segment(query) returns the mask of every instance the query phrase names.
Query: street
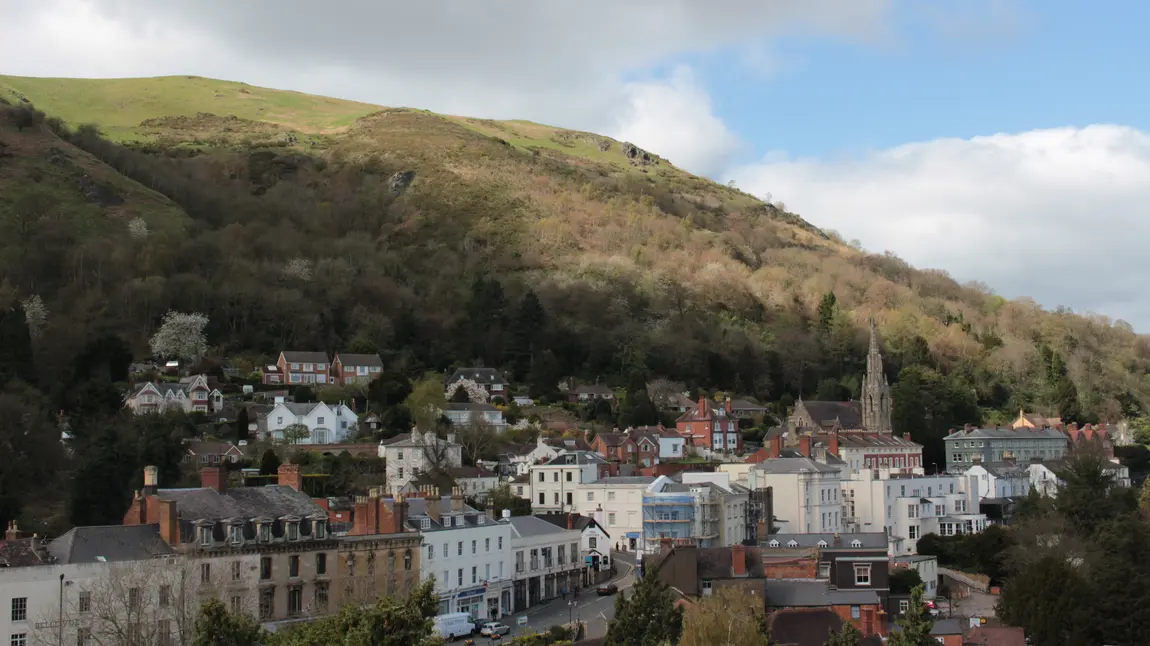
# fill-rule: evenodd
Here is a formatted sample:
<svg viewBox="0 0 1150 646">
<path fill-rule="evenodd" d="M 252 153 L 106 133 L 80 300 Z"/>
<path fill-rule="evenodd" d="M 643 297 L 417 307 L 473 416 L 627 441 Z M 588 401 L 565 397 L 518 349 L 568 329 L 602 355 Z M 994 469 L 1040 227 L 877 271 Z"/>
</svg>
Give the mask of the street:
<svg viewBox="0 0 1150 646">
<path fill-rule="evenodd" d="M 605 636 L 609 620 L 613 617 L 615 600 L 618 595 L 622 594 L 635 583 L 633 553 L 613 552 L 617 573 L 610 581 L 618 586 L 619 592 L 615 595 L 599 597 L 594 586 L 580 590 L 578 600 L 569 596 L 567 600 L 560 599 L 504 617 L 503 621 L 513 628 L 509 638 L 545 631 L 554 625 L 565 624 L 571 621 L 580 620 L 585 622 L 587 626 L 586 638 L 593 638 Z M 518 626 L 516 620 L 525 615 L 528 620 L 527 626 Z M 482 645 L 486 644 L 486 639 L 476 638 L 476 644 Z"/>
</svg>

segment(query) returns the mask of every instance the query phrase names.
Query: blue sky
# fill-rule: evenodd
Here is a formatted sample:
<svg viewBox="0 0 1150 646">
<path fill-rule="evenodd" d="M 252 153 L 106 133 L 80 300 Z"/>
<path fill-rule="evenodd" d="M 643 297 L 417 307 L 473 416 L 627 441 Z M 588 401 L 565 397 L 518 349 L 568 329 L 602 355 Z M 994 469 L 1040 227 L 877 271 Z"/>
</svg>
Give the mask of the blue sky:
<svg viewBox="0 0 1150 646">
<path fill-rule="evenodd" d="M 1150 58 L 1150 2 L 1043 0 L 332 0 L 196 0 L 39 0 L 6 4 L 0 27 L 0 72 L 19 75 L 100 77 L 190 74 L 452 114 L 534 121 L 605 134 L 651 149 L 687 170 L 738 186 L 877 252 L 891 251 L 917 266 L 943 269 L 960 281 L 980 281 L 1005 297 L 1031 297 L 1044 306 L 1103 313 L 1150 332 L 1150 302 L 1142 296 L 1150 265 L 1142 240 L 1150 239 L 1150 85 L 1144 65 Z M 284 35 L 297 33 L 306 25 L 306 47 Z"/>
</svg>

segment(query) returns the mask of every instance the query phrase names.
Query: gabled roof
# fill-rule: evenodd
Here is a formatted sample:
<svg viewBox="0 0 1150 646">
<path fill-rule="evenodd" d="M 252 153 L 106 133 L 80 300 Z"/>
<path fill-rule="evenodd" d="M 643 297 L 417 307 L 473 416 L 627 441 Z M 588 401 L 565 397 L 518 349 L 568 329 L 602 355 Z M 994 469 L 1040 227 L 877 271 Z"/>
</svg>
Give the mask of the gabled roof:
<svg viewBox="0 0 1150 646">
<path fill-rule="evenodd" d="M 565 451 L 548 461 L 546 465 L 550 466 L 600 464 L 606 464 L 606 460 L 596 453 L 588 451 Z"/>
<path fill-rule="evenodd" d="M 173 553 L 173 549 L 162 540 L 159 531 L 159 525 L 147 525 L 123 526 L 90 526 L 73 528 L 49 544 L 48 551 L 61 564 L 142 560 Z"/>
<path fill-rule="evenodd" d="M 1024 427 L 1017 429 L 1005 428 L 983 428 L 957 429 L 946 437 L 945 441 L 951 441 L 969 439 L 1029 439 L 1033 438 L 1046 439 L 1056 439 L 1067 440 L 1067 435 L 1058 429 L 1050 428 L 1040 428 L 1036 429 Z"/>
<path fill-rule="evenodd" d="M 448 474 L 457 479 L 466 478 L 487 478 L 496 477 L 495 473 L 481 467 L 469 467 L 463 466 L 461 467 L 454 467 L 447 469 Z"/>
<path fill-rule="evenodd" d="M 597 433 L 596 438 L 601 440 L 608 447 L 614 447 L 621 446 L 632 439 L 622 433 L 613 432 Z"/>
<path fill-rule="evenodd" d="M 816 426 L 823 428 L 833 427 L 836 419 L 843 429 L 862 429 L 862 418 L 861 403 L 856 401 L 845 402 L 829 401 L 814 401 L 800 400 L 799 404 L 803 406 Z"/>
<path fill-rule="evenodd" d="M 765 411 L 767 406 L 760 404 L 749 398 L 732 398 L 731 405 L 732 410 L 761 411 Z"/>
<path fill-rule="evenodd" d="M 187 444 L 188 453 L 192 455 L 221 455 L 234 452 L 243 455 L 237 446 L 229 442 L 209 441 L 196 441 Z"/>
<path fill-rule="evenodd" d="M 336 356 L 343 366 L 352 366 L 383 367 L 383 362 L 378 354 L 369 354 L 337 353 Z"/>
<path fill-rule="evenodd" d="M 727 418 L 726 413 L 721 404 L 701 397 L 702 404 L 695 403 L 691 409 L 683 413 L 676 421 L 685 423 L 694 422 L 707 422 Z"/>
<path fill-rule="evenodd" d="M 223 494 L 209 488 L 159 489 L 158 496 L 161 500 L 176 500 L 179 517 L 184 520 L 221 520 L 235 518 L 251 519 L 264 516 L 275 517 L 297 516 L 304 517 L 317 514 L 327 515 L 323 509 L 316 504 L 305 494 L 283 485 L 269 485 L 260 487 L 240 487 L 226 490 Z"/>
<path fill-rule="evenodd" d="M 492 368 L 459 368 L 448 378 L 447 383 L 450 384 L 464 378 L 472 380 L 481 385 L 500 384 L 505 384 L 506 380 L 501 372 Z"/>
<path fill-rule="evenodd" d="M 537 514 L 534 516 L 561 528 L 567 528 L 570 519 L 573 528 L 580 531 L 584 531 L 589 527 L 595 527 L 609 537 L 610 533 L 598 523 L 593 517 L 580 514 L 554 513 L 549 513 L 545 514 Z"/>
<path fill-rule="evenodd" d="M 911 449 L 922 449 L 921 445 L 904 436 L 895 435 L 891 433 L 838 433 L 839 448 L 898 447 L 905 447 Z"/>
<path fill-rule="evenodd" d="M 328 363 L 329 359 L 326 352 L 303 351 L 283 351 L 282 354 L 286 362 L 291 363 Z"/>
<path fill-rule="evenodd" d="M 302 403 L 292 402 L 285 402 L 280 404 L 293 414 L 299 416 L 304 416 L 308 415 L 316 408 L 323 404 L 323 402 L 306 402 Z"/>
</svg>

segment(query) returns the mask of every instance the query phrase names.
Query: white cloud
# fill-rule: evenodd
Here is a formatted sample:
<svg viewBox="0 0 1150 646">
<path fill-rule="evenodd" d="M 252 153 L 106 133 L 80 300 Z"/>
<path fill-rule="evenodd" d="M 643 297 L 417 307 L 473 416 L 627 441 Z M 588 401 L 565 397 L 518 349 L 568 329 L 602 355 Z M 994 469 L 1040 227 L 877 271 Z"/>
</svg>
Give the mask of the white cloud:
<svg viewBox="0 0 1150 646">
<path fill-rule="evenodd" d="M 691 70 L 681 65 L 666 80 L 631 83 L 625 88 L 629 98 L 629 109 L 621 115 L 616 129 L 608 133 L 614 137 L 653 151 L 694 172 L 712 176 L 723 170 L 740 144 L 739 140 L 712 111 L 710 97 L 698 84 Z"/>
<path fill-rule="evenodd" d="M 194 2 L 157 2 L 153 0 L 7 0 L 0 26 L 0 56 L 7 74 L 42 76 L 135 76 L 189 74 L 246 81 L 253 84 L 480 117 L 528 119 L 582 130 L 635 132 L 645 146 L 694 171 L 708 172 L 729 142 L 729 132 L 714 115 L 705 92 L 680 70 L 663 79 L 628 85 L 626 78 L 683 56 L 731 47 L 756 48 L 783 31 L 794 29 L 872 40 L 884 35 L 891 0 L 599 0 L 393 0 L 277 0 L 198 0 Z M 664 131 L 675 136 L 656 136 L 670 113 L 686 120 Z M 698 127 L 712 134 L 705 137 L 687 137 L 671 132 Z"/>
<path fill-rule="evenodd" d="M 893 251 L 916 266 L 945 268 L 959 280 L 981 280 L 1008 297 L 1027 295 L 1048 306 L 1063 305 L 1082 311 L 1096 311 L 1127 320 L 1142 329 L 1150 328 L 1150 304 L 1143 296 L 1150 265 L 1144 242 L 1150 236 L 1150 135 L 1128 127 L 1097 125 L 1084 128 L 1065 128 L 908 144 L 850 159 L 832 160 L 773 159 L 732 172 L 739 186 L 760 196 L 769 193 L 808 220 L 860 240 L 868 249 Z"/>
</svg>

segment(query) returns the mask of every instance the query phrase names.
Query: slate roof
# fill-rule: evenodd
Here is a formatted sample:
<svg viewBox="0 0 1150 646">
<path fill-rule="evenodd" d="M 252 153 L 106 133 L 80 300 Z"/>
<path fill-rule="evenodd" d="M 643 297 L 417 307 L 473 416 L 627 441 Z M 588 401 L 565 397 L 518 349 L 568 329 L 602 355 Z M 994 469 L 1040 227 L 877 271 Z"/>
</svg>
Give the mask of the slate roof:
<svg viewBox="0 0 1150 646">
<path fill-rule="evenodd" d="M 930 635 L 961 635 L 963 632 L 962 619 L 948 618 L 946 619 L 935 619 Z"/>
<path fill-rule="evenodd" d="M 839 470 L 807 457 L 783 457 L 761 461 L 751 468 L 765 473 L 780 474 L 799 473 L 812 471 L 823 473 L 837 473 Z"/>
<path fill-rule="evenodd" d="M 788 543 L 792 541 L 796 542 L 798 547 L 817 547 L 820 541 L 826 542 L 828 549 L 887 549 L 888 541 L 885 532 L 862 532 L 858 533 L 838 533 L 838 542 L 836 546 L 836 535 L 832 533 L 788 534 L 775 534 L 759 542 L 764 549 L 782 549 L 788 547 Z M 780 548 L 769 548 L 769 541 L 779 540 Z M 861 547 L 852 547 L 851 544 L 854 540 L 858 540 L 862 543 Z"/>
<path fill-rule="evenodd" d="M 595 482 L 588 484 L 605 485 L 648 485 L 654 482 L 657 478 L 654 476 L 614 476 L 612 477 L 602 478 Z"/>
<path fill-rule="evenodd" d="M 727 579 L 734 578 L 732 564 L 733 559 L 731 547 L 714 547 L 710 548 L 695 548 L 698 570 L 698 578 L 703 579 Z M 744 557 L 747 576 L 751 578 L 762 578 L 764 573 L 761 549 L 753 547 L 746 547 Z"/>
<path fill-rule="evenodd" d="M 625 433 L 606 432 L 595 435 L 597 439 L 602 439 L 603 443 L 608 447 L 615 447 L 623 445 L 626 442 L 631 439 Z"/>
<path fill-rule="evenodd" d="M 430 498 L 414 497 L 405 498 L 408 504 L 408 517 L 407 526 L 411 529 L 418 531 L 449 530 L 458 528 L 479 526 L 478 517 L 485 516 L 484 524 L 493 524 L 497 521 L 487 516 L 485 512 L 481 512 L 464 503 L 461 508 L 461 512 L 457 513 L 452 511 L 452 496 L 440 496 L 437 500 L 434 496 Z M 441 522 L 437 523 L 427 515 L 429 504 L 435 505 L 437 501 L 441 519 L 451 516 L 463 516 L 464 524 L 460 526 L 445 527 Z M 421 520 L 428 517 L 431 526 L 427 529 L 421 529 Z M 385 499 L 384 502 L 389 509 L 394 509 L 394 499 Z"/>
<path fill-rule="evenodd" d="M 187 444 L 188 452 L 194 455 L 222 455 L 231 452 L 237 452 L 242 454 L 237 446 L 229 442 L 207 441 L 195 441 Z"/>
<path fill-rule="evenodd" d="M 552 534 L 559 534 L 568 531 L 565 524 L 561 527 L 554 524 L 533 516 L 512 516 L 507 522 L 512 526 L 514 530 L 520 537 L 549 535 Z"/>
<path fill-rule="evenodd" d="M 507 383 L 505 378 L 501 372 L 492 368 L 459 368 L 447 380 L 447 384 L 451 384 L 464 378 L 470 379 L 480 385 L 501 384 Z"/>
<path fill-rule="evenodd" d="M 574 451 L 592 451 L 591 447 L 583 438 L 549 438 L 544 440 L 544 444 L 556 449 L 564 449 Z M 536 447 L 531 446 L 527 453 L 528 453 Z"/>
<path fill-rule="evenodd" d="M 598 464 L 607 464 L 601 455 L 588 451 L 569 451 L 561 453 L 546 463 L 548 465 L 575 465 Z"/>
<path fill-rule="evenodd" d="M 920 445 L 908 438 L 888 433 L 844 433 L 837 434 L 840 448 L 896 447 L 921 448 Z"/>
<path fill-rule="evenodd" d="M 291 363 L 328 363 L 329 359 L 326 352 L 299 351 L 283 351 L 282 354 L 286 362 Z"/>
<path fill-rule="evenodd" d="M 161 500 L 176 500 L 179 517 L 183 520 L 222 520 L 234 518 L 245 518 L 299 516 L 321 515 L 326 516 L 326 512 L 305 494 L 287 486 L 279 485 L 268 485 L 260 487 L 239 487 L 225 490 L 222 494 L 210 488 L 160 489 L 157 494 Z"/>
<path fill-rule="evenodd" d="M 573 528 L 577 530 L 582 531 L 588 527 L 593 525 L 598 527 L 605 535 L 610 536 L 609 532 L 604 528 L 592 517 L 580 514 L 571 514 Z M 536 514 L 535 517 L 550 523 L 556 526 L 564 529 L 567 527 L 569 514 L 565 513 L 548 513 L 546 514 Z"/>
<path fill-rule="evenodd" d="M 719 403 L 709 400 L 704 400 L 704 410 L 700 413 L 699 406 L 697 402 L 692 405 L 692 408 L 683 413 L 676 421 L 685 423 L 694 422 L 706 422 L 719 420 L 727 418 L 726 412 Z"/>
<path fill-rule="evenodd" d="M 1058 429 L 1050 428 L 1036 429 L 1028 428 L 1012 429 L 1008 427 L 1002 428 L 987 428 L 957 429 L 945 438 L 946 441 L 970 439 L 1019 439 L 1038 438 L 1067 440 L 1067 435 Z"/>
<path fill-rule="evenodd" d="M 174 553 L 173 549 L 162 540 L 159 531 L 159 525 L 147 525 L 125 526 L 90 526 L 73 528 L 50 543 L 47 548 L 50 554 L 61 564 L 127 561 L 147 559 Z"/>
<path fill-rule="evenodd" d="M 0 568 L 7 567 L 22 567 L 40 565 L 44 563 L 37 551 L 38 543 L 41 539 L 34 537 L 29 537 L 12 540 L 0 540 Z"/>
<path fill-rule="evenodd" d="M 485 478 L 496 477 L 495 473 L 481 467 L 454 467 L 447 469 L 448 474 L 457 479 L 462 478 Z"/>
<path fill-rule="evenodd" d="M 971 629 L 964 639 L 964 644 L 976 646 L 1026 646 L 1027 643 L 1024 630 L 1020 627 L 994 626 L 978 626 Z"/>
<path fill-rule="evenodd" d="M 847 402 L 825 401 L 811 401 L 801 400 L 801 403 L 815 424 L 820 427 L 825 428 L 833 426 L 836 418 L 843 429 L 858 429 L 863 427 L 862 418 L 861 403 L 856 401 Z"/>
<path fill-rule="evenodd" d="M 299 416 L 305 416 L 309 414 L 322 403 L 320 402 L 307 402 L 303 403 L 291 402 L 284 402 L 282 405 L 286 408 L 293 414 Z"/>
<path fill-rule="evenodd" d="M 378 354 L 366 354 L 338 353 L 336 355 L 343 366 L 354 366 L 383 367 L 383 362 Z"/>
<path fill-rule="evenodd" d="M 770 580 L 766 586 L 767 605 L 777 608 L 796 607 L 824 607 L 840 605 L 880 605 L 880 598 L 874 590 L 831 589 L 829 582 L 823 581 L 793 580 Z"/>
</svg>

